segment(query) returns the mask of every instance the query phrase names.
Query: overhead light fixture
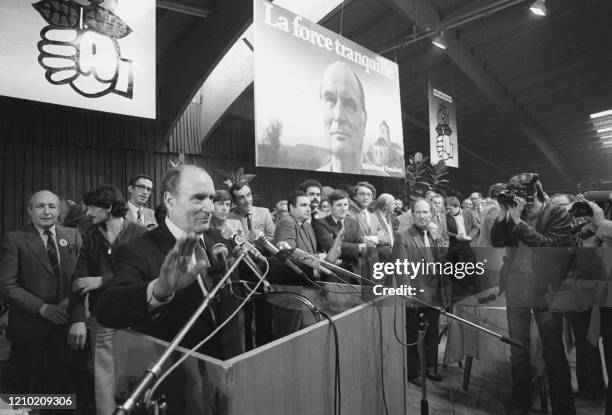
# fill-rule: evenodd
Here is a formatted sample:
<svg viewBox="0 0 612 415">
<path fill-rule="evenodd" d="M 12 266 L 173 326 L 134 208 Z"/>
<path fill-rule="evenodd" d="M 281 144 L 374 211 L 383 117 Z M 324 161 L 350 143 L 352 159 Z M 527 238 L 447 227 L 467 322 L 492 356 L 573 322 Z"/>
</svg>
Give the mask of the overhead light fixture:
<svg viewBox="0 0 612 415">
<path fill-rule="evenodd" d="M 601 144 L 603 145 L 607 145 L 612 144 L 612 141 L 606 141 Z"/>
<path fill-rule="evenodd" d="M 596 113 L 590 114 L 590 119 L 593 119 L 603 117 L 610 115 L 612 115 L 612 109 L 608 110 Z"/>
<path fill-rule="evenodd" d="M 600 139 L 605 139 L 612 138 L 612 134 L 608 134 L 610 135 L 605 135 L 600 137 Z"/>
<path fill-rule="evenodd" d="M 534 14 L 538 16 L 546 16 L 547 14 L 547 9 L 545 4 L 545 0 L 536 0 L 530 7 L 530 11 Z"/>
<path fill-rule="evenodd" d="M 442 31 L 432 39 L 432 44 L 441 49 L 445 50 L 448 48 L 447 47 L 444 36 L 444 32 Z"/>
<path fill-rule="evenodd" d="M 605 128 L 599 129 L 598 128 L 597 133 L 603 133 L 610 132 L 612 131 L 612 127 L 607 127 Z"/>
</svg>

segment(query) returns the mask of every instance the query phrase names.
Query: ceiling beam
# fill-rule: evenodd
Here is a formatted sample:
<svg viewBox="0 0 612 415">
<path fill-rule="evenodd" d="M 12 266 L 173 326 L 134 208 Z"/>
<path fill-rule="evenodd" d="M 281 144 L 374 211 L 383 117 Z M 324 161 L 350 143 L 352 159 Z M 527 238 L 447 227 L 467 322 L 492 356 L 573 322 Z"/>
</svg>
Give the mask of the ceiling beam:
<svg viewBox="0 0 612 415">
<path fill-rule="evenodd" d="M 199 17 L 205 18 L 213 12 L 208 8 L 191 5 L 172 0 L 156 0 L 156 6 L 159 8 L 165 9 L 181 13 Z"/>
<path fill-rule="evenodd" d="M 574 186 L 577 181 L 575 172 L 562 155 L 551 143 L 546 135 L 531 121 L 531 117 L 520 107 L 515 103 L 513 97 L 508 94 L 503 85 L 496 81 L 494 75 L 486 72 L 484 62 L 474 55 L 472 49 L 459 39 L 455 30 L 446 31 L 447 55 L 484 94 L 502 114 L 510 124 L 534 143 L 544 156 L 554 167 L 570 187 Z M 411 23 L 415 22 L 422 30 L 438 26 L 442 23 L 437 10 L 429 0 L 386 0 L 397 13 Z"/>
</svg>

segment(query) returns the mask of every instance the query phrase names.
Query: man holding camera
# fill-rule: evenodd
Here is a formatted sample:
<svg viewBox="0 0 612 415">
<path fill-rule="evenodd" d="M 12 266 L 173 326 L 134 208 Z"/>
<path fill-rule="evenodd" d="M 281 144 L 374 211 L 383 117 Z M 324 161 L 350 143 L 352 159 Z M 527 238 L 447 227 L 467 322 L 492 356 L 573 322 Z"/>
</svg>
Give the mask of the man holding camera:
<svg viewBox="0 0 612 415">
<path fill-rule="evenodd" d="M 514 176 L 509 180 L 506 191 L 502 192 L 498 198 L 500 209 L 498 216 L 491 230 L 491 242 L 494 247 L 511 247 L 500 272 L 500 292 L 506 291 L 509 335 L 524 344 L 526 348 L 511 347 L 511 356 L 514 402 L 516 406 L 511 413 L 528 414 L 531 402 L 531 369 L 529 351 L 531 317 L 532 312 L 542 340 L 543 352 L 549 382 L 553 414 L 575 414 L 570 371 L 562 340 L 563 326 L 562 315 L 549 311 L 544 294 L 548 291 L 556 290 L 567 273 L 572 254 L 568 249 L 572 244 L 569 218 L 565 209 L 551 204 L 545 195 L 538 174 L 527 173 Z"/>
</svg>

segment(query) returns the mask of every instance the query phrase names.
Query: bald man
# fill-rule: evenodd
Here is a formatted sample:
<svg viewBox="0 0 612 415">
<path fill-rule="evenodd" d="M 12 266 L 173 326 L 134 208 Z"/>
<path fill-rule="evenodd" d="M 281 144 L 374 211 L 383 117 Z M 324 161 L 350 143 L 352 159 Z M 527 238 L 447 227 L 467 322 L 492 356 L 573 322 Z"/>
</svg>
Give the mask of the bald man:
<svg viewBox="0 0 612 415">
<path fill-rule="evenodd" d="M 76 229 L 59 226 L 60 200 L 54 193 L 44 190 L 32 195 L 26 208 L 32 222 L 23 229 L 11 232 L 4 237 L 0 259 L 0 297 L 10 306 L 8 333 L 12 344 L 11 355 L 16 365 L 15 391 L 21 393 L 68 393 L 68 348 L 66 340 L 68 315 L 67 309 L 71 278 L 76 265 L 77 255 L 81 246 L 81 237 Z"/>
</svg>

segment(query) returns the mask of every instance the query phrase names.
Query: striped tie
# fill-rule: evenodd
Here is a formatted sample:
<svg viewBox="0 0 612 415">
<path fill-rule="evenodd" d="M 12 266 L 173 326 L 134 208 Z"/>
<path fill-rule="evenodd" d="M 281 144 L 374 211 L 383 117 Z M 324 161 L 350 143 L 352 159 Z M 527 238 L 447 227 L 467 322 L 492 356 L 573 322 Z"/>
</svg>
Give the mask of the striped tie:
<svg viewBox="0 0 612 415">
<path fill-rule="evenodd" d="M 56 246 L 53 237 L 53 235 L 49 229 L 48 229 L 43 232 L 47 237 L 47 243 L 46 248 L 47 252 L 53 271 L 57 283 L 59 284 L 60 275 L 60 271 L 58 254 Z"/>
</svg>

